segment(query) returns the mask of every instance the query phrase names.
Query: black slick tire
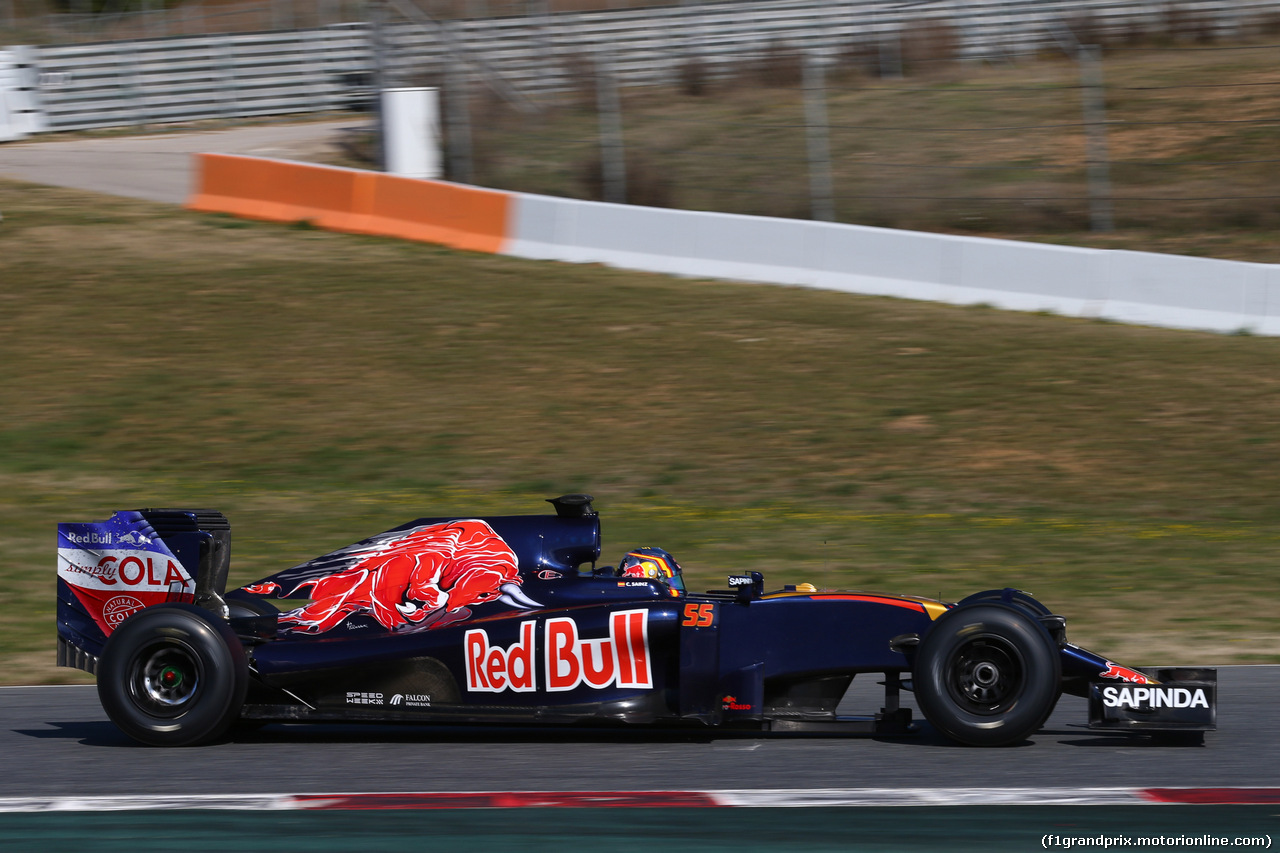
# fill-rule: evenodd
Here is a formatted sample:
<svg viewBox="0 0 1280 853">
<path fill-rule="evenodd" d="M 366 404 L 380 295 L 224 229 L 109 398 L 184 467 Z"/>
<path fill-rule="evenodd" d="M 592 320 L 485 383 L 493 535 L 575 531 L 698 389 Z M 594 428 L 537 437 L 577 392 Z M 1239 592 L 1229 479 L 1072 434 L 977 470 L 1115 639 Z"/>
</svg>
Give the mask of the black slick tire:
<svg viewBox="0 0 1280 853">
<path fill-rule="evenodd" d="M 1061 692 L 1061 664 L 1057 645 L 1043 625 L 1021 608 L 999 603 L 977 602 L 950 610 L 935 622 L 917 649 L 913 671 L 914 693 L 925 719 L 952 741 L 971 746 L 1003 746 L 1021 742 L 1040 728 L 1054 708 Z"/>
<path fill-rule="evenodd" d="M 111 635 L 103 651 L 96 674 L 99 698 L 109 718 L 125 733 L 141 743 L 158 746 L 188 746 L 207 742 L 224 733 L 240 713 L 248 683 L 247 660 L 240 641 L 225 622 L 202 608 L 186 604 L 166 604 L 147 608 L 126 619 Z"/>
</svg>

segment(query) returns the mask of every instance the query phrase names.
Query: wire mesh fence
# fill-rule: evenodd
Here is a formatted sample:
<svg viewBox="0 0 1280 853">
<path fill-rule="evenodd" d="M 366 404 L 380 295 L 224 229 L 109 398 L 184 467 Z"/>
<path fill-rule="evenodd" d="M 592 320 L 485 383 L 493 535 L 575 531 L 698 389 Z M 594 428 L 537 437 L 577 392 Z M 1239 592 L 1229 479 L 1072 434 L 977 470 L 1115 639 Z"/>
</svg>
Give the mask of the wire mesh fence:
<svg viewBox="0 0 1280 853">
<path fill-rule="evenodd" d="M 1112 45 L 1097 63 L 1103 73 L 1091 79 L 1079 56 L 1021 55 L 996 65 L 938 61 L 907 76 L 872 76 L 849 62 L 832 64 L 826 76 L 821 114 L 806 108 L 802 52 L 796 51 L 785 63 L 777 56 L 744 61 L 737 76 L 623 90 L 621 116 L 627 200 L 632 203 L 788 217 L 819 218 L 890 227 L 1011 233 L 1121 228 L 1176 229 L 1210 221 L 1215 227 L 1262 228 L 1280 224 L 1280 174 L 1276 169 L 1280 127 L 1280 43 Z M 569 99 L 536 114 L 516 114 L 494 98 L 477 97 L 474 127 L 476 180 L 487 185 L 570 197 L 601 198 L 598 173 L 610 149 L 599 147 L 598 117 L 587 98 Z M 824 116 L 822 154 L 814 155 L 814 115 Z M 812 180 L 816 171 L 829 175 L 825 201 Z M 587 91 L 607 78 L 591 75 L 578 82 Z"/>
</svg>

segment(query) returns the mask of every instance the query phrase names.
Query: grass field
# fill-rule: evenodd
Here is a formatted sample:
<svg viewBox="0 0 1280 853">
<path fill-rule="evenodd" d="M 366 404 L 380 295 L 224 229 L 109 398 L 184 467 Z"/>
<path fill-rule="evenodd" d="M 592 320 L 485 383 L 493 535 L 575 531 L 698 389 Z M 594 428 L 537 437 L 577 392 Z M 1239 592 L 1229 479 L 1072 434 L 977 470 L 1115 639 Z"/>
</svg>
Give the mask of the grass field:
<svg viewBox="0 0 1280 853">
<path fill-rule="evenodd" d="M 556 493 L 589 490 L 603 514 L 606 562 L 640 543 L 665 546 L 682 561 L 694 587 L 721 585 L 728 570 L 761 569 L 770 586 L 802 582 L 957 598 L 979 589 L 1016 584 L 1068 615 L 1072 639 L 1131 663 L 1280 661 L 1280 639 L 1269 604 L 1280 590 L 1274 562 L 1280 547 L 1280 372 L 1280 339 L 1201 334 L 779 287 L 751 286 L 459 253 L 431 246 L 256 223 L 56 189 L 0 181 L 0 527 L 6 559 L 0 563 L 0 683 L 83 679 L 53 666 L 54 525 L 142 506 L 204 505 L 226 511 L 234 529 L 233 582 L 242 583 L 420 515 L 539 512 Z"/>
</svg>

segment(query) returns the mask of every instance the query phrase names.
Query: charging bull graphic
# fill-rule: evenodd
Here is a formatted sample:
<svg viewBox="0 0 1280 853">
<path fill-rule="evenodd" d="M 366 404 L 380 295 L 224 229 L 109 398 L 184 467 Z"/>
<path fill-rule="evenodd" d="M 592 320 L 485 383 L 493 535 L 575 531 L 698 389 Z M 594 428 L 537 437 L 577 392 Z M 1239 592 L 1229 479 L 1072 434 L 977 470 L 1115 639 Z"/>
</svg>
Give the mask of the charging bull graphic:
<svg viewBox="0 0 1280 853">
<path fill-rule="evenodd" d="M 1138 684 L 1154 683 L 1151 678 L 1142 673 L 1132 669 L 1115 664 L 1108 660 L 1106 660 L 1107 668 L 1097 674 L 1099 678 L 1116 679 L 1126 682 Z"/>
<path fill-rule="evenodd" d="M 300 581 L 285 593 L 278 584 L 270 581 L 244 588 L 247 592 L 294 597 L 308 589 L 312 603 L 280 615 L 279 624 L 284 630 L 302 633 L 325 633 L 353 614 L 366 613 L 390 631 L 408 631 L 442 627 L 468 619 L 473 606 L 495 600 L 523 610 L 542 607 L 522 592 L 514 551 L 484 520 L 460 520 L 426 525 L 377 538 L 333 555 L 341 559 L 339 570 Z"/>
</svg>

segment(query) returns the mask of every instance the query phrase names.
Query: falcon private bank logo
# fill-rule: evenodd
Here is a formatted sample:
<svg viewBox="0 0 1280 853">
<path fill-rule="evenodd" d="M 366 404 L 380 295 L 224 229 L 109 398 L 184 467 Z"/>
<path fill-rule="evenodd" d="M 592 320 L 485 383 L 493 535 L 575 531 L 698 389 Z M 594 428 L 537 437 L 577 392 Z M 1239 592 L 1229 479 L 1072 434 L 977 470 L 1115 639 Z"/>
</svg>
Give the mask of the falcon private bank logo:
<svg viewBox="0 0 1280 853">
<path fill-rule="evenodd" d="M 546 619 L 543 627 L 541 647 L 542 667 L 541 688 L 536 658 L 537 620 L 522 621 L 519 628 L 519 640 L 507 647 L 492 645 L 486 629 L 468 630 L 463 639 L 468 692 L 531 692 L 542 689 L 551 692 L 569 691 L 583 685 L 597 690 L 609 687 L 649 689 L 653 687 L 648 638 L 648 609 L 614 612 L 609 619 L 609 636 L 596 639 L 581 638 L 576 620 L 567 617 Z"/>
</svg>

